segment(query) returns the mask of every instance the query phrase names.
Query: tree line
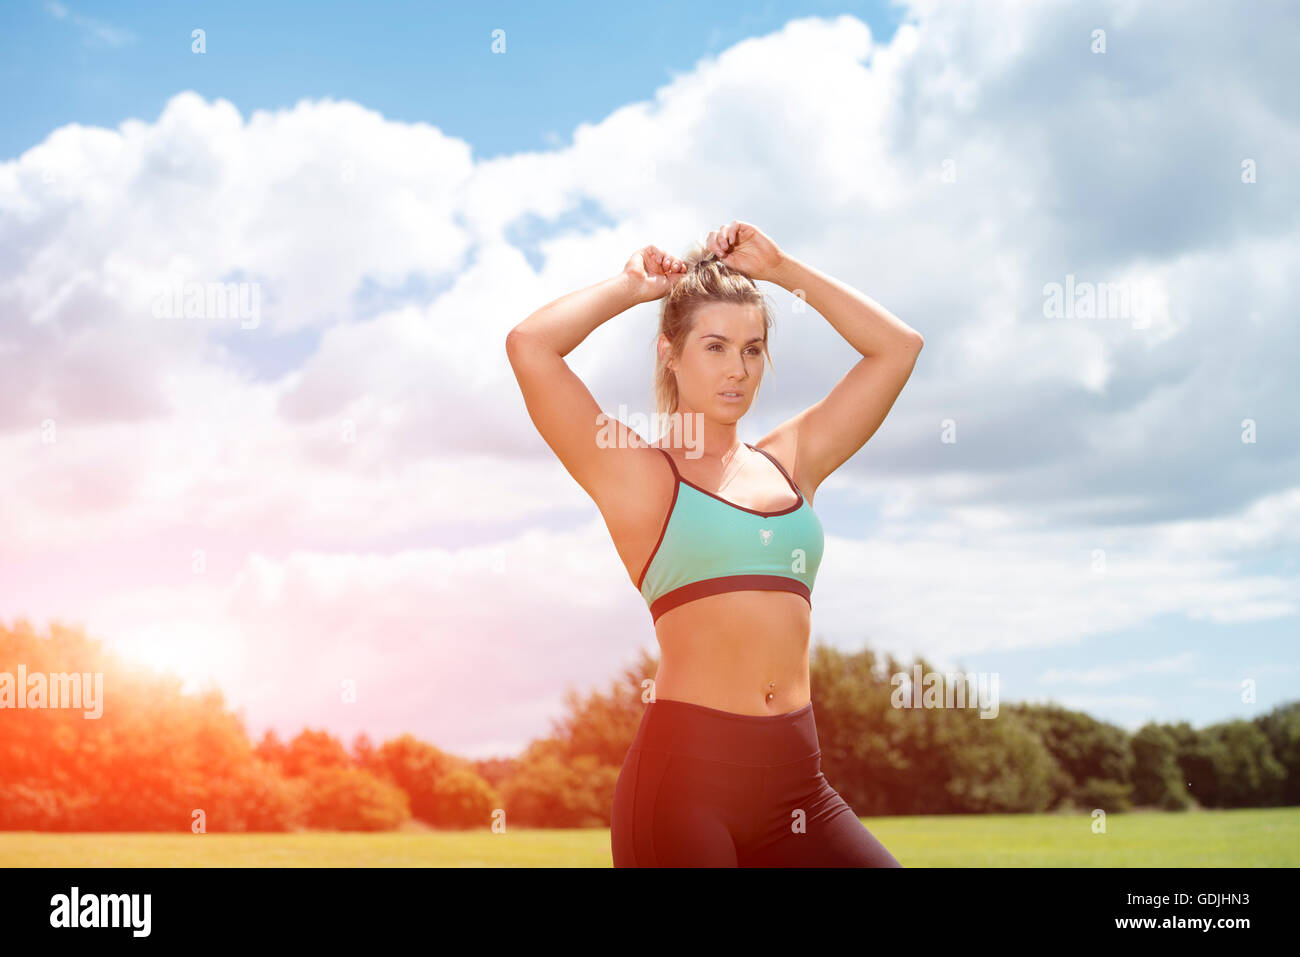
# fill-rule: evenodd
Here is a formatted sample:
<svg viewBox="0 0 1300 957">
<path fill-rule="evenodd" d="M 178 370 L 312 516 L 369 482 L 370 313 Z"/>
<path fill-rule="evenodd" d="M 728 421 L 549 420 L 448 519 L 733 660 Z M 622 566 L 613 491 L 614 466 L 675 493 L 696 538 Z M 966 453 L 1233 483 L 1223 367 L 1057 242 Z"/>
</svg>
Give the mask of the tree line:
<svg viewBox="0 0 1300 957">
<path fill-rule="evenodd" d="M 102 673 L 113 698 L 99 719 L 87 720 L 78 709 L 0 707 L 0 829 L 48 831 L 176 831 L 392 830 L 416 822 L 441 829 L 489 828 L 496 820 L 515 827 L 607 827 L 615 783 L 651 693 L 658 660 L 645 652 L 604 691 L 565 694 L 565 715 L 515 757 L 478 760 L 461 758 L 407 733 L 376 745 L 361 733 L 348 746 L 325 730 L 304 729 L 287 742 L 268 732 L 255 744 L 217 690 L 184 695 L 180 679 L 126 663 L 78 630 L 54 622 L 43 635 L 21 618 L 11 629 L 0 623 L 0 695 L 6 673 Z M 866 650 L 851 655 L 817 643 L 810 658 L 812 694 L 826 777 L 860 815 L 976 813 L 1257 807 L 1300 804 L 1300 701 L 1260 715 L 1194 729 L 1188 724 L 1146 724 L 1135 733 L 1055 705 L 1003 704 L 994 719 L 982 719 L 977 708 L 899 708 L 892 675 L 932 670 L 922 659 L 907 665 Z"/>
</svg>

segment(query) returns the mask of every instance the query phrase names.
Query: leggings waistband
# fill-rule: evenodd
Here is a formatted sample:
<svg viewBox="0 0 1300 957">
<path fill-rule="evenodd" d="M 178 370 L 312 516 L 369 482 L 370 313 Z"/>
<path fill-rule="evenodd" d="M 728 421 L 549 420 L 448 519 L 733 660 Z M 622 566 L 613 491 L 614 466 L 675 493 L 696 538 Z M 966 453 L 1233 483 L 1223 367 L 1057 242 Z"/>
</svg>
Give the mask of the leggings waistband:
<svg viewBox="0 0 1300 957">
<path fill-rule="evenodd" d="M 688 755 L 717 762 L 756 767 L 779 765 L 809 758 L 820 753 L 812 702 L 794 711 L 777 715 L 746 715 L 714 709 L 688 702 L 659 698 L 646 705 L 632 748 Z"/>
</svg>

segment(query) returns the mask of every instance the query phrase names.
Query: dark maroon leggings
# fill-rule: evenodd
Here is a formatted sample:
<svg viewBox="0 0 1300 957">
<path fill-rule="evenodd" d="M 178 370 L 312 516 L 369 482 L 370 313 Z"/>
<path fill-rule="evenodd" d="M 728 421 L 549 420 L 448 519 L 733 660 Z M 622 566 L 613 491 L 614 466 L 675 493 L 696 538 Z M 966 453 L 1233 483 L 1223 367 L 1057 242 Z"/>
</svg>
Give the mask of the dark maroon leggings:
<svg viewBox="0 0 1300 957">
<path fill-rule="evenodd" d="M 901 867 L 899 863 L 872 834 L 821 773 L 821 754 L 811 704 L 782 715 L 741 715 L 662 697 L 646 705 L 636 736 L 626 755 L 616 785 L 611 818 L 611 842 L 614 867 Z"/>
</svg>

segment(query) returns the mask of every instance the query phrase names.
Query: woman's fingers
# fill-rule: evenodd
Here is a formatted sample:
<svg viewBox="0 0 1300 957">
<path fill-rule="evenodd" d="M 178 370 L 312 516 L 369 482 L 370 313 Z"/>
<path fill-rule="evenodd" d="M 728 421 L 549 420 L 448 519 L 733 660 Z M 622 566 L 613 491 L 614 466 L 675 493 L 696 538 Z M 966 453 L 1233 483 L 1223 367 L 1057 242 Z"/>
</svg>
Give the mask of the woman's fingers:
<svg viewBox="0 0 1300 957">
<path fill-rule="evenodd" d="M 757 250 L 757 246 L 746 244 L 756 240 L 755 228 L 739 220 L 733 220 L 728 224 L 724 224 L 707 234 L 705 245 L 709 255 L 723 262 L 735 253 L 740 246 L 747 246 L 743 257 L 753 255 Z"/>
<path fill-rule="evenodd" d="M 722 225 L 716 230 L 710 234 L 709 241 L 711 246 L 720 258 L 730 254 L 734 249 L 738 240 L 738 222 L 734 221 L 728 225 Z"/>
<path fill-rule="evenodd" d="M 674 272 L 685 272 L 686 266 L 682 261 L 664 252 L 656 246 L 651 245 L 645 248 L 643 259 L 648 268 L 647 270 L 662 275 L 667 275 Z"/>
</svg>

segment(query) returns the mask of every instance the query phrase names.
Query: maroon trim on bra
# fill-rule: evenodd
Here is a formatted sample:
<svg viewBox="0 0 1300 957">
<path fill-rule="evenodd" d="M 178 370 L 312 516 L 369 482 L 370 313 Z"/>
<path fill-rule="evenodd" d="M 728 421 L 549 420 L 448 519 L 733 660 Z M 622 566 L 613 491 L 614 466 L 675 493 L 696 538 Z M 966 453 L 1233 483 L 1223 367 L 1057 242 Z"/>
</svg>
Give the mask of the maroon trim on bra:
<svg viewBox="0 0 1300 957">
<path fill-rule="evenodd" d="M 702 487 L 681 475 L 671 455 L 664 449 L 651 446 L 667 456 L 678 482 L 686 485 L 732 508 L 766 518 L 779 516 L 791 513 L 799 509 L 806 502 L 801 491 L 776 459 L 763 450 L 745 443 L 750 448 L 764 455 L 776 466 L 797 496 L 796 503 L 775 511 L 763 511 L 736 504 L 723 498 L 717 494 Z"/>
<path fill-rule="evenodd" d="M 748 443 L 744 443 L 749 448 L 763 455 L 773 463 L 798 497 L 796 502 L 782 509 L 775 511 L 763 511 L 739 505 L 729 501 L 682 476 L 671 454 L 661 447 L 649 446 L 662 453 L 666 457 L 675 477 L 673 494 L 656 543 L 637 580 L 636 586 L 639 591 L 643 586 L 645 578 L 666 534 L 682 484 L 686 485 L 732 508 L 766 518 L 782 516 L 797 511 L 806 501 L 801 491 L 781 464 L 769 453 Z"/>
<path fill-rule="evenodd" d="M 764 450 L 745 443 L 753 450 L 759 452 L 768 458 L 778 469 L 788 482 L 793 490 L 797 492 L 802 500 L 802 493 L 792 478 L 776 458 Z"/>
<path fill-rule="evenodd" d="M 718 577 L 688 584 L 673 590 L 656 599 L 650 606 L 653 621 L 657 622 L 658 618 L 671 609 L 694 600 L 712 595 L 733 591 L 753 590 L 786 591 L 801 595 L 811 606 L 810 589 L 802 582 L 782 576 L 750 574 Z"/>
<path fill-rule="evenodd" d="M 654 447 L 667 457 L 676 479 L 673 489 L 673 494 L 656 543 L 639 576 L 636 586 L 639 591 L 642 587 L 648 570 L 661 545 L 674 510 L 680 488 L 680 476 L 671 456 L 668 452 L 661 448 Z"/>
</svg>

